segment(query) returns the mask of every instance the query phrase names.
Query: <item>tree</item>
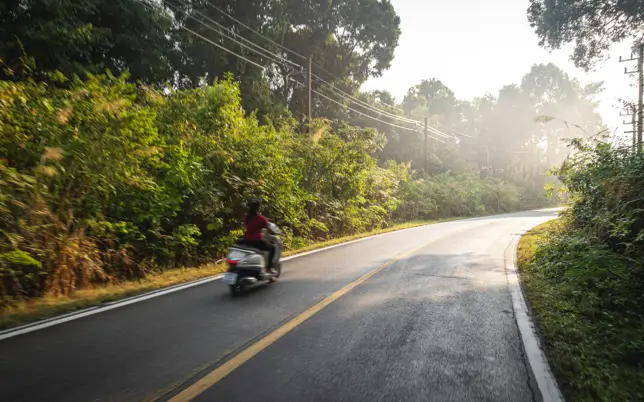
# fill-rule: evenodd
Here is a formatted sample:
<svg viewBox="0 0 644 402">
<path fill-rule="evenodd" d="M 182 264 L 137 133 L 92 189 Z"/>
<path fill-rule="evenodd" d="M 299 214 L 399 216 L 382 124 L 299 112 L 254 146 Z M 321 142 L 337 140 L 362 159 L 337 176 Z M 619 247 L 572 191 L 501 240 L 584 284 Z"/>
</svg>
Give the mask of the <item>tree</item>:
<svg viewBox="0 0 644 402">
<path fill-rule="evenodd" d="M 34 58 L 36 66 L 36 78 L 42 79 L 45 73 L 58 70 L 68 76 L 76 74 L 84 78 L 85 72 L 100 73 L 109 68 L 116 75 L 128 69 L 132 79 L 155 83 L 166 81 L 173 77 L 177 59 L 167 14 L 159 7 L 151 4 L 147 6 L 138 1 L 124 0 L 103 1 L 95 0 L 80 2 L 69 0 L 35 0 L 27 2 L 16 0 L 0 1 L 0 59 L 10 68 L 18 72 L 23 54 Z M 11 79 L 0 70 L 0 79 Z"/>
<path fill-rule="evenodd" d="M 195 86 L 204 77 L 210 82 L 228 72 L 232 72 L 241 85 L 245 97 L 250 96 L 250 89 L 269 88 L 274 98 L 263 103 L 267 104 L 278 102 L 287 106 L 297 117 L 305 115 L 307 94 L 303 87 L 308 58 L 313 58 L 315 74 L 346 92 L 353 93 L 370 77 L 378 76 L 390 66 L 400 33 L 400 21 L 389 0 L 344 0 L 332 2 L 318 0 L 304 1 L 286 0 L 282 1 L 246 0 L 233 2 L 220 0 L 182 2 L 176 17 L 178 22 L 206 37 L 265 67 L 263 70 L 184 32 L 181 46 L 186 56 L 186 72 L 183 78 L 184 84 Z M 316 99 L 316 110 L 322 110 L 320 117 L 334 118 L 339 111 L 338 107 L 323 99 Z M 315 79 L 314 89 L 321 90 L 324 84 Z M 253 111 L 252 106 L 249 99 L 244 99 L 244 107 Z M 241 41 L 245 46 L 225 37 L 222 33 Z M 227 17 L 218 10 L 223 10 L 238 21 Z M 250 40 L 259 46 L 250 45 L 245 39 Z M 173 1 L 169 1 L 171 8 L 176 8 Z M 257 51 L 249 50 L 249 46 Z"/>
<path fill-rule="evenodd" d="M 564 0 L 560 1 L 544 0 L 531 0 L 528 10 L 528 19 L 540 38 L 540 45 L 553 49 L 558 49 L 564 44 L 574 42 L 575 47 L 572 59 L 578 67 L 589 69 L 609 48 L 612 43 L 620 42 L 628 38 L 637 38 L 644 34 L 644 3 L 640 0 Z"/>
<path fill-rule="evenodd" d="M 403 108 L 409 114 L 413 114 L 420 118 L 428 117 L 435 117 L 443 119 L 448 119 L 454 111 L 456 100 L 453 91 L 439 80 L 433 78 L 429 80 L 424 80 L 419 84 L 409 89 L 409 90 L 403 101 Z"/>
</svg>

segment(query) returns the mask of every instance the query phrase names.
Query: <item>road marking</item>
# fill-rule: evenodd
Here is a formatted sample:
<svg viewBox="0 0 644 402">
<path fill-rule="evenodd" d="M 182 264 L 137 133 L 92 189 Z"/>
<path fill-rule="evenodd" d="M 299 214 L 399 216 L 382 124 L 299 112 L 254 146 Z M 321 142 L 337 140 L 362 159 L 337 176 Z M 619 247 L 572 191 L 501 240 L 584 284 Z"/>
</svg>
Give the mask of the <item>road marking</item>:
<svg viewBox="0 0 644 402">
<path fill-rule="evenodd" d="M 222 278 L 222 273 L 193 281 L 175 285 L 128 298 L 84 309 L 58 316 L 11 328 L 6 330 L 0 331 L 0 341 L 46 328 L 104 312 L 154 298 L 160 296 L 176 292 L 218 280 Z M 424 228 L 438 224 L 447 222 L 439 222 L 437 223 L 419 226 L 378 234 L 305 252 L 282 258 L 282 262 L 322 252 L 339 247 L 398 233 Z M 466 221 L 471 219 L 465 219 L 461 221 Z"/>
<path fill-rule="evenodd" d="M 6 330 L 0 331 L 0 341 L 17 336 L 43 329 L 89 316 L 102 313 L 110 310 L 183 290 L 208 283 L 219 279 L 224 275 L 219 274 L 209 277 L 168 287 L 117 301 L 100 305 L 39 321 L 11 328 Z M 512 213 L 508 214 L 495 215 L 473 218 L 451 220 L 446 222 L 440 222 L 378 234 L 305 252 L 282 258 L 281 261 L 286 261 L 344 246 L 398 233 L 410 231 L 437 225 L 455 222 L 467 222 L 478 221 L 500 216 L 507 217 L 511 217 L 521 213 Z M 561 210 L 561 208 L 537 210 L 535 211 L 540 211 Z"/>
<path fill-rule="evenodd" d="M 519 275 L 516 264 L 516 253 L 520 235 L 514 235 L 511 243 L 506 250 L 505 257 L 506 273 L 510 290 L 515 319 L 521 335 L 523 345 L 528 362 L 535 378 L 541 395 L 544 402 L 563 402 L 564 399 L 552 372 L 546 356 L 541 347 L 535 329 L 534 323 L 529 315 L 523 292 L 520 285 Z"/>
<path fill-rule="evenodd" d="M 134 296 L 130 298 L 124 299 L 118 302 L 108 303 L 53 318 L 14 328 L 0 332 L 0 341 L 5 339 L 32 332 L 78 319 L 122 307 L 139 302 L 199 285 L 219 279 L 224 275 L 218 275 L 216 276 L 207 278 L 173 286 L 169 288 L 164 288 L 138 296 Z"/>
<path fill-rule="evenodd" d="M 335 301 L 369 279 L 389 266 L 410 255 L 428 246 L 432 242 L 428 242 L 422 246 L 400 254 L 394 258 L 370 271 L 347 285 L 328 296 L 320 302 L 301 313 L 297 316 L 274 331 L 250 346 L 193 384 L 170 399 L 169 402 L 184 402 L 191 401 L 216 384 L 253 357 L 271 345 L 279 339 L 297 327 Z"/>
</svg>

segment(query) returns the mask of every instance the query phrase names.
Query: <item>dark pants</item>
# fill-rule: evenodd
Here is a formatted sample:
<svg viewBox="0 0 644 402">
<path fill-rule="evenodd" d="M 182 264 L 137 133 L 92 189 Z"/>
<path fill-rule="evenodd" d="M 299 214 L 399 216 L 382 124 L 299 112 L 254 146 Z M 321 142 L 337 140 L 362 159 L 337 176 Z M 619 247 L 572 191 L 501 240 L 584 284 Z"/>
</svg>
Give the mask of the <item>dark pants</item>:
<svg viewBox="0 0 644 402">
<path fill-rule="evenodd" d="M 247 246 L 263 251 L 269 251 L 269 260 L 267 264 L 267 268 L 272 268 L 274 258 L 276 250 L 274 245 L 264 240 L 253 240 L 239 239 L 238 244 Z"/>
</svg>

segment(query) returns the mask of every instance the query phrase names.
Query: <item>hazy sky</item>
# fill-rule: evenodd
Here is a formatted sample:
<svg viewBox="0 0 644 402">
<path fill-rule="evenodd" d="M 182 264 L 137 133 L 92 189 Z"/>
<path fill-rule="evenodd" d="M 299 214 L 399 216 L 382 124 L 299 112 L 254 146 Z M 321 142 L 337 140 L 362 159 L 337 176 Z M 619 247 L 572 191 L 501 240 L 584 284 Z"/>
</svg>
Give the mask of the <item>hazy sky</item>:
<svg viewBox="0 0 644 402">
<path fill-rule="evenodd" d="M 422 80 L 434 77 L 440 80 L 453 90 L 458 98 L 471 99 L 489 92 L 496 95 L 501 87 L 507 84 L 520 83 L 522 76 L 528 73 L 532 64 L 553 62 L 569 74 L 579 79 L 582 83 L 592 81 L 605 81 L 605 90 L 600 99 L 600 111 L 605 122 L 611 128 L 619 127 L 624 118 L 619 116 L 617 99 L 634 96 L 637 90 L 628 85 L 634 81 L 623 73 L 626 63 L 618 63 L 619 54 L 628 57 L 630 52 L 628 44 L 617 45 L 611 53 L 611 59 L 599 65 L 595 72 L 585 73 L 568 60 L 571 51 L 571 47 L 551 53 L 538 46 L 538 38 L 526 19 L 529 0 L 391 0 L 401 20 L 402 33 L 392 66 L 383 76 L 369 81 L 363 86 L 363 90 L 384 89 L 391 91 L 400 101 L 408 89 Z M 629 64 L 629 70 L 635 68 Z"/>
</svg>

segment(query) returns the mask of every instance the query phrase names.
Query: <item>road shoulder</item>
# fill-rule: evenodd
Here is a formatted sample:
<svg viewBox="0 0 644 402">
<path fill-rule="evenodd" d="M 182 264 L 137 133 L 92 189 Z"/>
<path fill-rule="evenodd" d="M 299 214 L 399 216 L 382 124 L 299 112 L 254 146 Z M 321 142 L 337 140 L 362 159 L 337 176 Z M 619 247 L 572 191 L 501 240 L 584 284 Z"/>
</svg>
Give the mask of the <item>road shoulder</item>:
<svg viewBox="0 0 644 402">
<path fill-rule="evenodd" d="M 514 314 L 521 338 L 524 349 L 525 356 L 538 387 L 543 401 L 546 402 L 563 402 L 564 399 L 552 371 L 547 357 L 542 346 L 534 321 L 529 311 L 526 301 L 526 296 L 521 285 L 521 280 L 517 265 L 517 248 L 521 235 L 515 235 L 505 254 L 505 259 L 506 273 L 511 295 Z"/>
</svg>

